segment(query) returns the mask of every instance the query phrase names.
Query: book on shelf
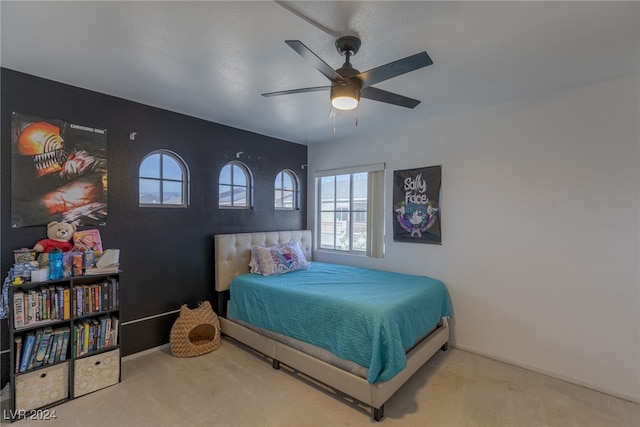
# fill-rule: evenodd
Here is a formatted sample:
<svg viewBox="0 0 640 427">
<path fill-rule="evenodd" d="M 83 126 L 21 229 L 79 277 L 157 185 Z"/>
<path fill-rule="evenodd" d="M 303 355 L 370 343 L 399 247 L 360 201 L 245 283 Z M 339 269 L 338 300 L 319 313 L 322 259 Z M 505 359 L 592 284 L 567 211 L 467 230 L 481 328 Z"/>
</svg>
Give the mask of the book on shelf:
<svg viewBox="0 0 640 427">
<path fill-rule="evenodd" d="M 46 306 L 46 298 L 43 294 L 41 289 L 37 289 L 36 291 L 37 299 L 37 314 L 38 312 L 37 319 L 39 321 L 46 320 L 45 308 Z"/>
<path fill-rule="evenodd" d="M 58 344 L 58 340 L 60 332 L 60 329 L 56 329 L 52 331 L 50 339 L 50 343 L 44 360 L 43 365 L 50 365 L 55 363 L 55 357 L 56 351 Z"/>
<path fill-rule="evenodd" d="M 81 286 L 76 286 L 73 288 L 74 294 L 74 299 L 73 297 L 74 305 L 74 315 L 79 316 L 83 315 L 84 309 L 84 304 L 83 297 L 84 299 L 84 294 L 83 290 Z"/>
<path fill-rule="evenodd" d="M 35 333 L 29 333 L 24 336 L 23 350 L 20 365 L 20 372 L 26 372 L 28 368 L 28 364 L 32 354 L 33 348 L 35 341 Z"/>
<path fill-rule="evenodd" d="M 119 281 L 115 278 L 111 278 L 110 283 L 111 281 L 111 286 L 109 291 L 110 293 L 110 309 L 114 309 L 112 310 L 118 309 L 119 305 Z"/>
<path fill-rule="evenodd" d="M 98 343 L 96 339 L 97 334 L 98 336 L 99 330 L 98 332 L 99 325 L 96 319 L 90 319 L 89 324 L 89 341 L 88 350 L 91 351 L 95 351 L 98 347 Z"/>
<path fill-rule="evenodd" d="M 20 372 L 20 367 L 22 344 L 22 336 L 17 336 L 14 338 L 15 344 L 15 372 L 16 374 Z"/>
<path fill-rule="evenodd" d="M 83 314 L 87 314 L 91 313 L 91 304 L 90 289 L 88 285 L 82 285 L 83 297 Z"/>
<path fill-rule="evenodd" d="M 100 338 L 99 342 L 102 344 L 98 348 L 108 348 L 110 345 L 110 340 L 111 318 L 108 316 L 104 316 L 99 319 L 100 321 Z"/>
<path fill-rule="evenodd" d="M 35 336 L 35 340 L 33 346 L 28 362 L 27 370 L 31 370 L 34 366 L 35 360 L 39 347 L 42 337 L 43 329 L 37 329 L 36 332 Z"/>
<path fill-rule="evenodd" d="M 56 288 L 53 286 L 49 286 L 47 289 L 47 293 L 48 291 L 50 305 L 49 310 L 50 319 L 59 319 L 58 309 L 57 296 Z"/>
<path fill-rule="evenodd" d="M 70 331 L 69 327 L 65 327 L 64 329 L 63 327 L 63 338 L 60 359 L 59 359 L 61 362 L 66 360 L 69 343 L 70 339 Z"/>
<path fill-rule="evenodd" d="M 41 320 L 42 320 L 41 315 L 41 296 L 40 292 L 36 291 L 34 291 L 34 298 L 33 303 L 35 308 L 34 311 L 34 318 L 37 323 Z"/>
<path fill-rule="evenodd" d="M 111 335 L 110 346 L 114 346 L 118 344 L 118 332 L 119 320 L 117 317 L 113 316 L 111 318 Z"/>
<path fill-rule="evenodd" d="M 97 267 L 86 268 L 84 274 L 87 275 L 95 275 L 114 274 L 118 273 L 119 269 L 119 265 L 111 265 L 113 266 L 101 267 L 103 268 Z"/>
<path fill-rule="evenodd" d="M 50 319 L 50 315 L 51 309 L 49 294 L 46 288 L 41 288 L 39 292 L 40 292 L 41 300 L 41 310 L 40 308 L 41 316 L 41 320 L 46 320 Z"/>
<path fill-rule="evenodd" d="M 66 288 L 63 288 L 63 319 L 66 320 L 70 319 L 71 307 L 71 301 L 70 303 L 71 298 L 70 295 L 71 291 L 68 287 L 64 287 Z"/>
<path fill-rule="evenodd" d="M 36 312 L 35 307 L 35 290 L 28 290 L 26 296 L 26 301 L 27 303 L 25 309 L 26 316 L 25 319 L 25 324 L 31 324 L 36 321 L 35 312 Z"/>
<path fill-rule="evenodd" d="M 14 327 L 17 328 L 21 327 L 25 325 L 24 295 L 24 293 L 20 290 L 16 290 L 13 295 L 13 301 L 14 323 Z"/>
<path fill-rule="evenodd" d="M 92 293 L 92 286 L 90 285 L 83 285 L 84 287 L 85 309 L 85 313 L 90 315 L 93 311 L 93 305 L 94 301 Z"/>
<path fill-rule="evenodd" d="M 51 332 L 48 342 L 47 348 L 44 355 L 42 363 L 42 365 L 48 365 L 52 350 L 54 351 L 56 350 L 52 348 L 55 344 L 55 330 Z"/>
<path fill-rule="evenodd" d="M 56 339 L 56 344 L 55 351 L 54 353 L 52 348 L 53 356 L 53 363 L 57 363 L 60 361 L 62 350 L 63 352 L 64 329 L 66 328 L 60 328 L 57 330 Z"/>
<path fill-rule="evenodd" d="M 55 289 L 56 301 L 57 307 L 56 312 L 57 310 L 58 319 L 64 319 L 65 313 L 65 309 L 64 292 L 65 288 L 62 286 L 56 286 Z"/>
<path fill-rule="evenodd" d="M 82 346 L 82 350 L 83 350 L 81 354 L 85 354 L 88 352 L 89 344 L 89 339 L 90 327 L 89 322 L 85 321 L 82 323 L 83 327 L 83 331 L 82 338 L 83 336 Z"/>
<path fill-rule="evenodd" d="M 112 323 L 112 318 L 109 316 L 105 316 L 104 320 L 105 324 L 105 348 L 108 347 L 114 346 L 116 343 L 113 342 Z"/>
<path fill-rule="evenodd" d="M 80 350 L 79 346 L 81 342 L 79 338 L 80 330 L 79 324 L 74 324 L 71 330 L 70 338 L 69 338 L 71 342 L 71 355 L 76 357 L 80 355 Z"/>
<path fill-rule="evenodd" d="M 48 327 L 42 330 L 42 334 L 41 338 L 36 355 L 33 366 L 36 367 L 42 366 L 49 344 L 52 331 L 52 328 Z"/>
<path fill-rule="evenodd" d="M 109 304 L 110 301 L 109 296 L 109 282 L 105 280 L 104 280 L 100 283 L 101 289 L 101 310 L 103 311 L 110 310 L 111 308 Z"/>
<path fill-rule="evenodd" d="M 47 309 L 48 319 L 52 320 L 57 319 L 57 309 L 55 299 L 55 287 L 49 285 L 44 291 L 47 295 Z"/>
<path fill-rule="evenodd" d="M 101 286 L 97 284 L 91 286 L 92 291 L 93 303 L 94 311 L 101 311 Z"/>
</svg>

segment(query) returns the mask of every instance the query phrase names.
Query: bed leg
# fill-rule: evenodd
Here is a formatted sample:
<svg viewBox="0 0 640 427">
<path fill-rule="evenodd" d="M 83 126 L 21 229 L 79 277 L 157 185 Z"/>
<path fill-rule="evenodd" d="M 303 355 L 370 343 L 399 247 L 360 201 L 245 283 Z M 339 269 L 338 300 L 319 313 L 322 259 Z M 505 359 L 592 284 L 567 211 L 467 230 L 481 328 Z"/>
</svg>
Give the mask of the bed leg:
<svg viewBox="0 0 640 427">
<path fill-rule="evenodd" d="M 274 359 L 272 361 L 272 368 L 278 370 L 280 369 L 280 362 L 278 360 Z"/>
<path fill-rule="evenodd" d="M 379 408 L 377 408 L 373 407 L 373 415 L 374 421 L 380 421 L 384 416 L 384 405 L 383 405 Z"/>
<path fill-rule="evenodd" d="M 444 344 L 443 344 L 441 348 L 442 351 L 447 351 L 448 349 L 448 342 Z"/>
</svg>

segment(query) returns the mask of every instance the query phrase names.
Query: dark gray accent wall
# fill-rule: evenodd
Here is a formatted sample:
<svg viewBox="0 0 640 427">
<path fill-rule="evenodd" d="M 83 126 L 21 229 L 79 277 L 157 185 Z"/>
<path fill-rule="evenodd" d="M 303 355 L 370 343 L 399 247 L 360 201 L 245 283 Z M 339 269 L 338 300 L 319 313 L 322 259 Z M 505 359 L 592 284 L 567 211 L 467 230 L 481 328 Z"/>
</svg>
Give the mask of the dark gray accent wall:
<svg viewBox="0 0 640 427">
<path fill-rule="evenodd" d="M 276 139 L 83 89 L 2 68 L 1 73 L 0 195 L 2 201 L 0 213 L 0 267 L 3 279 L 13 262 L 13 249 L 32 246 L 46 235 L 46 226 L 11 228 L 11 111 L 52 119 L 58 119 L 91 127 L 107 129 L 108 151 L 108 219 L 106 225 L 99 227 L 105 248 L 119 248 L 121 252 L 121 321 L 126 324 L 122 331 L 122 354 L 126 355 L 167 343 L 171 326 L 177 315 L 155 316 L 179 309 L 183 303 L 193 307 L 198 301 L 209 300 L 216 306 L 213 284 L 213 238 L 214 234 L 306 228 L 306 204 L 307 170 L 300 167 L 307 163 L 307 146 Z M 186 163 L 190 171 L 190 204 L 188 208 L 139 208 L 137 178 L 139 163 L 147 153 L 157 149 L 168 149 L 178 154 Z M 236 159 L 237 152 L 243 152 L 240 158 L 253 172 L 255 201 L 253 209 L 218 209 L 217 185 L 219 172 L 226 163 Z M 274 182 L 276 173 L 289 168 L 297 174 L 301 187 L 300 209 L 292 211 L 274 210 Z M 7 383 L 8 352 L 2 354 L 2 385 Z M 7 322 L 2 321 L 2 350 L 8 349 Z M 130 132 L 136 132 L 135 141 L 129 138 Z"/>
</svg>

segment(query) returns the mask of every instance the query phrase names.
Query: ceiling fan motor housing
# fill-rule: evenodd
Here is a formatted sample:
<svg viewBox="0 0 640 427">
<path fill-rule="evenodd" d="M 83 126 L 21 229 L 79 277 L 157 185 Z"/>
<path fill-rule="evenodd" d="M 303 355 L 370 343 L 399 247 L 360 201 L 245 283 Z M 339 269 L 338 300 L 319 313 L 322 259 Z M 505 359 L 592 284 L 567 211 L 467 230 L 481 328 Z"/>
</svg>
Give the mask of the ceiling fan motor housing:
<svg viewBox="0 0 640 427">
<path fill-rule="evenodd" d="M 332 82 L 330 98 L 334 107 L 347 110 L 355 108 L 359 103 L 361 95 L 361 87 L 362 83 L 360 79 L 356 77 L 361 72 L 353 67 L 349 60 L 351 56 L 356 54 L 361 45 L 360 39 L 353 36 L 345 36 L 338 39 L 335 44 L 337 49 L 340 54 L 346 57 L 345 62 L 342 67 L 335 71 L 344 79 Z"/>
<path fill-rule="evenodd" d="M 358 51 L 361 45 L 361 40 L 354 36 L 343 36 L 336 40 L 335 45 L 337 50 L 340 55 L 344 56 L 349 51 L 351 55 L 355 55 Z"/>
</svg>

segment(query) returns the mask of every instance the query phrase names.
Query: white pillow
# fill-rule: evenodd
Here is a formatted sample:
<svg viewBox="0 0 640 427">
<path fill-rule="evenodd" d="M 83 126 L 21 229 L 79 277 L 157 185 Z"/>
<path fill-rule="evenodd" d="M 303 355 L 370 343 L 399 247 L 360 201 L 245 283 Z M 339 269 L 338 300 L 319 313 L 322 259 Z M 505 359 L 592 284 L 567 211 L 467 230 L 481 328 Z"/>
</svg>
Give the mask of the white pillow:
<svg viewBox="0 0 640 427">
<path fill-rule="evenodd" d="M 307 260 L 301 247 L 300 246 L 299 242 L 295 241 L 291 241 L 284 245 L 288 247 L 294 255 L 298 264 L 301 268 L 299 269 L 305 269 L 309 268 L 310 264 Z"/>
</svg>

